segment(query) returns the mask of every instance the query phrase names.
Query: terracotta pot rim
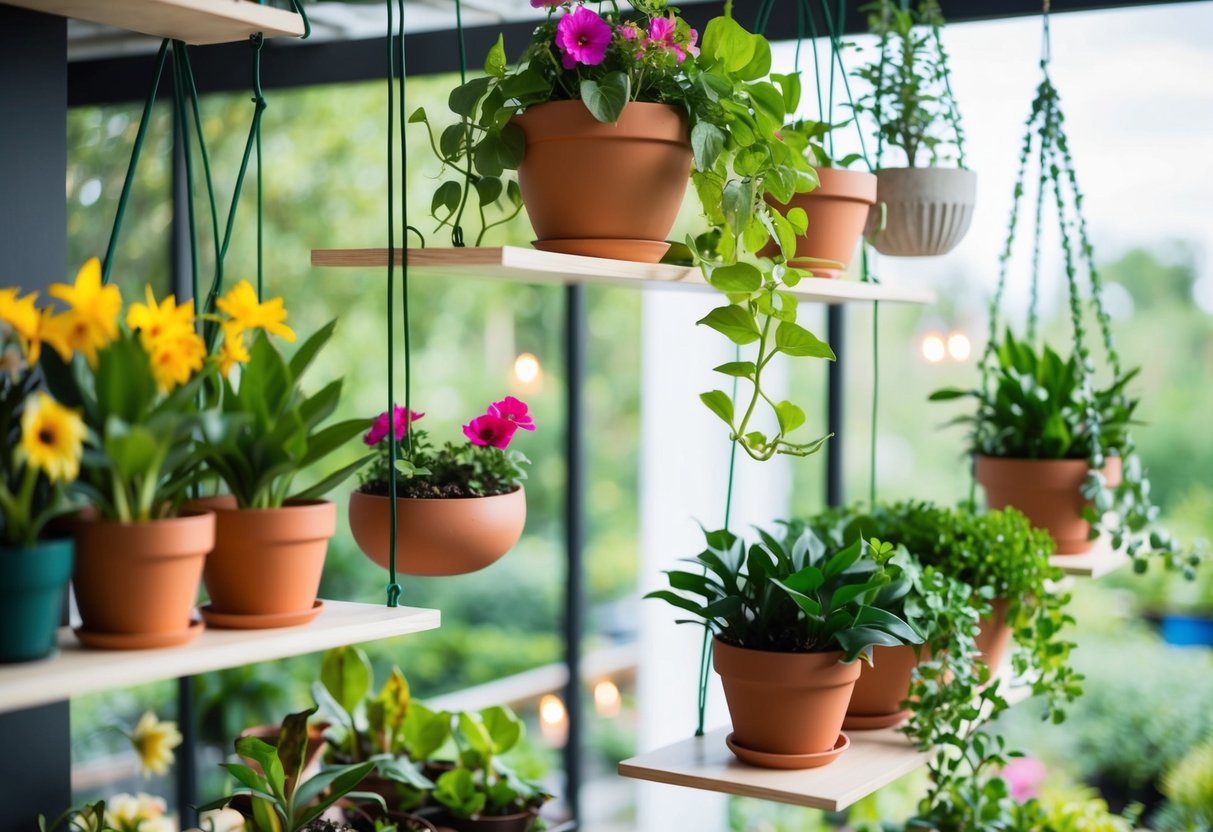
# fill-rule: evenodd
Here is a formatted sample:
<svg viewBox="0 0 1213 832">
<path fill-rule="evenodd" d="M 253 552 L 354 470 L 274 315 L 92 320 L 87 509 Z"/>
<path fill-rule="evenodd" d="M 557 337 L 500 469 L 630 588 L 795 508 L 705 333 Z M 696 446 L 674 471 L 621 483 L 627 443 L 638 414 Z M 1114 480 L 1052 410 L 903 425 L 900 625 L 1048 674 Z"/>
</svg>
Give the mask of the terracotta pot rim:
<svg viewBox="0 0 1213 832">
<path fill-rule="evenodd" d="M 523 486 L 519 486 L 512 490 L 501 494 L 476 497 L 454 497 L 432 498 L 396 497 L 396 503 L 406 503 L 423 504 L 427 503 L 444 504 L 482 500 L 488 500 L 511 497 L 525 490 Z M 351 493 L 351 497 L 358 496 L 364 498 L 387 501 L 391 498 L 387 495 L 374 494 L 356 489 Z"/>
<path fill-rule="evenodd" d="M 539 135 L 528 135 L 528 144 L 586 140 L 597 137 L 625 141 L 641 141 L 647 143 L 668 144 L 690 149 L 689 125 L 686 113 L 674 105 L 655 102 L 629 101 L 621 113 L 619 120 L 613 123 L 599 122 L 580 100 L 560 100 L 534 105 L 512 119 L 523 124 L 535 125 L 543 118 L 535 113 L 548 107 L 548 113 L 564 121 L 580 121 L 571 127 L 546 125 L 547 129 L 539 129 Z M 669 124 L 654 124 L 654 114 L 668 114 Z M 641 123 L 653 129 L 639 130 Z"/>
<path fill-rule="evenodd" d="M 878 176 L 882 173 L 891 172 L 905 172 L 909 171 L 920 172 L 943 172 L 950 173 L 955 172 L 976 175 L 976 172 L 969 168 L 947 165 L 945 166 L 914 166 L 882 167 L 877 169 L 874 173 Z"/>
<path fill-rule="evenodd" d="M 716 636 L 712 636 L 715 647 L 724 647 L 734 651 L 752 655 L 761 655 L 815 658 L 820 657 L 823 662 L 829 657 L 836 657 L 835 661 L 829 664 L 840 663 L 845 651 L 840 650 L 818 651 L 790 651 L 766 650 L 755 648 L 744 647 L 724 641 Z"/>
<path fill-rule="evenodd" d="M 316 499 L 312 500 L 287 500 L 282 506 L 271 508 L 242 508 L 236 507 L 232 508 L 212 507 L 205 510 L 218 514 L 240 514 L 246 516 L 251 516 L 257 513 L 267 514 L 294 511 L 308 511 L 336 505 L 335 501 L 326 499 Z"/>
<path fill-rule="evenodd" d="M 1045 459 L 1035 458 L 996 456 L 984 454 L 975 454 L 977 459 L 998 463 L 1019 464 L 1029 463 L 1038 464 L 1071 465 L 1071 466 L 1082 465 L 1090 467 L 1090 461 L 1086 458 Z"/>
<path fill-rule="evenodd" d="M 212 524 L 216 513 L 214 509 L 183 509 L 175 517 L 161 518 L 140 522 L 124 522 L 101 517 L 79 520 L 81 524 L 111 529 L 115 528 L 130 529 L 144 529 L 154 526 L 162 527 L 169 524 L 173 524 L 181 526 L 204 525 L 209 520 Z"/>
</svg>

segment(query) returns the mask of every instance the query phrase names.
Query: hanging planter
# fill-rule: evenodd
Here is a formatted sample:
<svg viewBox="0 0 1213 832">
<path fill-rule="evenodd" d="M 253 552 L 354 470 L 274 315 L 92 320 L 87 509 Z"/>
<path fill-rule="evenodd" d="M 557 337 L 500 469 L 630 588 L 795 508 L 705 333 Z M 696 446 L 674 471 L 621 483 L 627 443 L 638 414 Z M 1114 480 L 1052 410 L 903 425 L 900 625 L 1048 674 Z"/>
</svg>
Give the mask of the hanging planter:
<svg viewBox="0 0 1213 832">
<path fill-rule="evenodd" d="M 868 240 L 879 253 L 891 256 L 940 256 L 948 253 L 963 239 L 971 223 L 976 201 L 976 173 L 960 168 L 912 168 L 884 168 L 877 170 L 877 203 L 869 213 L 865 233 Z"/>
<path fill-rule="evenodd" d="M 807 228 L 797 239 L 794 257 L 788 258 L 791 264 L 808 270 L 818 277 L 835 278 L 842 274 L 853 257 L 867 221 L 870 210 L 877 200 L 877 177 L 872 173 L 821 166 L 816 172 L 820 184 L 816 189 L 795 195 L 788 203 L 779 203 L 769 196 L 768 201 L 783 211 L 793 208 L 801 208 L 807 216 Z M 763 256 L 774 256 L 779 248 L 772 243 L 759 252 Z"/>
<path fill-rule="evenodd" d="M 692 155 L 686 114 L 674 106 L 633 101 L 625 106 L 614 124 L 598 121 L 581 101 L 556 101 L 529 108 L 514 120 L 526 136 L 525 155 L 517 170 L 522 199 L 537 237 L 534 245 L 541 250 L 642 262 L 658 262 L 670 246 L 666 240 L 676 218 L 688 186 Z M 576 177 L 576 186 L 571 188 L 570 175 Z"/>
</svg>

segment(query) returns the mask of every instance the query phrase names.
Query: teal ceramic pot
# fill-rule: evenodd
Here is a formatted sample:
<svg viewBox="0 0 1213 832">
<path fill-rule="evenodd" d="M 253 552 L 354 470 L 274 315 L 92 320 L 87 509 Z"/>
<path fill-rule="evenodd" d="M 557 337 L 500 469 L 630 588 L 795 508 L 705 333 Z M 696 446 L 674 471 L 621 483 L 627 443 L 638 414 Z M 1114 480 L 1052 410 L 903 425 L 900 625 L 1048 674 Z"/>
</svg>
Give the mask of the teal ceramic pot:
<svg viewBox="0 0 1213 832">
<path fill-rule="evenodd" d="M 65 588 L 73 569 L 73 541 L 69 539 L 39 541 L 31 547 L 0 547 L 0 664 L 36 660 L 46 657 L 55 648 L 57 631 L 61 623 Z"/>
</svg>

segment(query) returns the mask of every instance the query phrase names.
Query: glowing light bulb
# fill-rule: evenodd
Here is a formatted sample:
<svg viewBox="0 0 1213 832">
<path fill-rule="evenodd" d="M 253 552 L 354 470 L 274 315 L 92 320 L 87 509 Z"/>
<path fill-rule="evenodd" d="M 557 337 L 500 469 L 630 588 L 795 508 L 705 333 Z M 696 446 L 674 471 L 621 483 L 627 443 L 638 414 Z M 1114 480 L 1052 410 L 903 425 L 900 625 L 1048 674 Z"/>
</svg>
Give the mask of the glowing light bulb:
<svg viewBox="0 0 1213 832">
<path fill-rule="evenodd" d="M 537 358 L 534 354 L 527 352 L 518 355 L 514 363 L 513 371 L 516 379 L 523 385 L 529 385 L 536 381 L 539 376 L 541 371 L 541 367 Z"/>
<path fill-rule="evenodd" d="M 960 332 L 955 332 L 948 337 L 947 344 L 947 352 L 953 360 L 960 362 L 966 361 L 970 357 L 972 349 L 970 339 L 964 334 Z"/>
<path fill-rule="evenodd" d="M 611 680 L 604 680 L 596 684 L 593 690 L 593 697 L 598 715 L 604 718 L 615 718 L 621 711 L 621 695 L 618 687 Z"/>
<path fill-rule="evenodd" d="M 921 347 L 922 355 L 928 362 L 937 363 L 943 360 L 947 354 L 947 349 L 944 340 L 939 334 L 932 333 L 925 336 L 922 341 Z"/>
<path fill-rule="evenodd" d="M 567 712 L 563 701 L 557 696 L 553 694 L 546 694 L 539 700 L 538 711 L 540 732 L 545 742 L 552 746 L 561 746 L 567 741 Z"/>
</svg>

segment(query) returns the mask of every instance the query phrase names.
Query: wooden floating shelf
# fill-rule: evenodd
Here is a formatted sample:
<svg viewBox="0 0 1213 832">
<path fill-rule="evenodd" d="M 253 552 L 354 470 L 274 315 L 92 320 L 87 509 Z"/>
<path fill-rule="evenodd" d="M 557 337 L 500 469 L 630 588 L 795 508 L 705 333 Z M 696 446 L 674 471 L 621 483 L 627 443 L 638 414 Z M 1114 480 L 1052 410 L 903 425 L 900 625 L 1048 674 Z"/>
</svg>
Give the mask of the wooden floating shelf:
<svg viewBox="0 0 1213 832">
<path fill-rule="evenodd" d="M 481 248 L 407 248 L 410 271 L 414 274 L 444 278 L 454 276 L 497 278 L 527 282 L 547 282 L 634 286 L 671 285 L 707 287 L 699 268 L 674 265 L 640 263 L 548 252 L 522 247 L 505 246 Z M 832 304 L 863 301 L 881 301 L 926 304 L 935 302 L 935 294 L 929 290 L 899 288 L 886 285 L 839 279 L 807 278 L 790 291 L 808 301 Z M 387 248 L 319 249 L 312 251 L 311 264 L 316 267 L 372 269 L 386 267 L 388 256 Z M 403 263 L 403 250 L 396 250 L 396 265 Z"/>
<path fill-rule="evenodd" d="M 0 665 L 0 713 L 63 700 L 80 695 L 310 653 L 345 645 L 371 641 L 437 628 L 440 623 L 440 612 L 431 609 L 326 601 L 320 615 L 310 624 L 289 628 L 257 630 L 204 630 L 193 643 L 173 648 L 125 651 L 86 650 L 80 647 L 72 631 L 65 627 L 59 632 L 59 653 L 43 661 L 12 665 Z"/>
<path fill-rule="evenodd" d="M 301 37 L 304 33 L 304 24 L 301 15 L 248 0 L 4 0 L 7 4 L 49 14 L 78 19 L 162 38 L 169 38 L 199 45 L 240 41 L 260 32 L 267 37 Z"/>
<path fill-rule="evenodd" d="M 1101 577 L 1128 565 L 1130 558 L 1125 552 L 1113 549 L 1106 536 L 1101 536 L 1090 551 L 1084 554 L 1064 555 L 1053 555 L 1050 559 L 1051 565 L 1061 569 L 1068 575 L 1095 578 Z"/>
</svg>

